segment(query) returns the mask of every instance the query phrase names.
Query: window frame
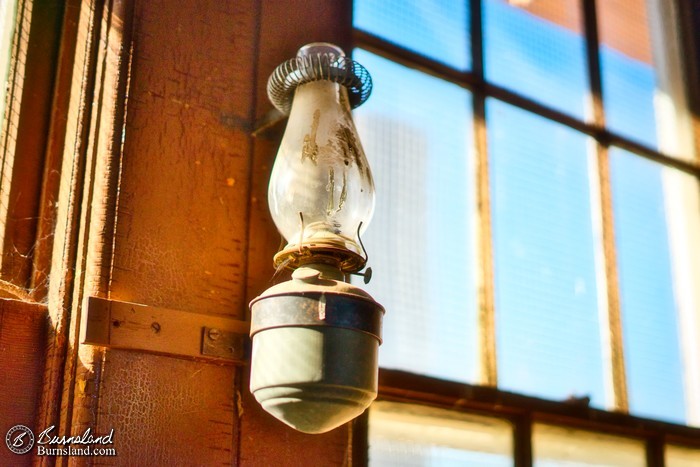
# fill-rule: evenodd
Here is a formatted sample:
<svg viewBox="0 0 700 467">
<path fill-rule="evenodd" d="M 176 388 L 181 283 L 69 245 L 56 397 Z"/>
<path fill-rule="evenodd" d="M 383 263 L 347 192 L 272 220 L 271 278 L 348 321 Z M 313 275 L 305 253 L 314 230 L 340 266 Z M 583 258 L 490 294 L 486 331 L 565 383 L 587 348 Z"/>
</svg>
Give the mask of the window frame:
<svg viewBox="0 0 700 467">
<path fill-rule="evenodd" d="M 585 400 L 555 401 L 504 391 L 494 387 L 453 382 L 397 370 L 379 369 L 379 400 L 416 404 L 499 418 L 509 421 L 513 427 L 513 458 L 515 467 L 531 466 L 533 462 L 532 431 L 534 423 L 542 423 L 632 438 L 645 443 L 647 465 L 661 467 L 665 466 L 664 447 L 669 444 L 700 450 L 700 428 L 681 425 L 631 415 L 624 413 L 591 408 Z M 368 466 L 369 433 L 367 412 L 353 422 L 353 466 Z"/>
<path fill-rule="evenodd" d="M 62 112 L 68 95 L 62 91 L 66 77 L 56 75 L 61 62 L 66 60 L 66 54 L 61 55 L 66 5 L 48 0 L 14 0 L 16 12 L 7 80 L 7 92 L 0 136 L 0 270 L 0 297 L 15 298 L 27 301 L 42 301 L 45 297 L 55 219 L 55 200 L 57 196 L 60 164 L 60 156 L 55 149 L 55 143 L 61 134 L 60 130 L 65 121 Z"/>
<path fill-rule="evenodd" d="M 610 130 L 605 126 L 596 0 L 581 0 L 585 56 L 594 113 L 590 121 L 581 120 L 548 107 L 531 98 L 492 84 L 485 79 L 482 14 L 482 0 L 470 0 L 471 64 L 469 71 L 460 71 L 355 27 L 353 31 L 353 46 L 467 89 L 472 93 L 473 130 L 476 159 L 476 185 L 478 236 L 478 310 L 480 374 L 476 385 L 453 382 L 397 370 L 379 369 L 379 400 L 414 403 L 505 418 L 513 424 L 515 466 L 532 466 L 532 428 L 535 421 L 641 439 L 646 447 L 647 465 L 665 466 L 664 445 L 671 444 L 700 449 L 700 428 L 629 415 L 622 336 L 622 329 L 608 150 L 614 146 L 638 156 L 681 171 L 700 180 L 700 122 L 695 117 L 695 160 L 675 158 Z M 595 144 L 600 190 L 600 208 L 603 227 L 608 326 L 611 360 L 608 364 L 614 387 L 612 407 L 608 410 L 593 409 L 581 401 L 552 401 L 504 391 L 497 388 L 495 321 L 495 303 L 488 150 L 485 103 L 487 98 L 493 98 L 566 126 L 591 137 Z M 691 84 L 700 80 L 700 37 L 692 31 L 700 31 L 700 9 L 683 0 L 675 0 L 675 20 L 679 27 L 683 83 L 691 111 L 700 116 L 700 91 Z M 354 422 L 352 445 L 353 465 L 368 465 L 368 417 L 366 413 Z"/>
</svg>

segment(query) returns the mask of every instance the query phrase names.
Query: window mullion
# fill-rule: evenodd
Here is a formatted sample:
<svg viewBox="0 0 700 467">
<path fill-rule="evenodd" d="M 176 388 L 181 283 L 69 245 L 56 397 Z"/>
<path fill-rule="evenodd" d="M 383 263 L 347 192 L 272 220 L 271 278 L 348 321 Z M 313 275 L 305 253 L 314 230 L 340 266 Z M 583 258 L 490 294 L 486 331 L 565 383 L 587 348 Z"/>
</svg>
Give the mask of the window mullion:
<svg viewBox="0 0 700 467">
<path fill-rule="evenodd" d="M 663 467 L 666 465 L 664 451 L 664 439 L 663 435 L 657 435 L 646 440 L 646 458 L 648 466 Z"/>
<path fill-rule="evenodd" d="M 472 0 L 469 4 L 471 9 L 470 16 L 472 71 L 476 81 L 473 91 L 473 126 L 475 155 L 476 203 L 476 239 L 478 307 L 479 371 L 478 379 L 480 384 L 496 387 L 497 383 L 496 339 L 495 328 L 495 299 L 493 261 L 493 249 L 488 156 L 484 84 L 482 14 L 481 0 Z"/>
<path fill-rule="evenodd" d="M 601 229 L 602 255 L 599 255 L 603 263 L 599 271 L 600 294 L 605 294 L 604 300 L 601 300 L 601 327 L 603 334 L 604 353 L 607 357 L 605 362 L 612 399 L 609 403 L 612 409 L 626 413 L 629 409 L 624 355 L 620 300 L 614 227 L 614 220 L 608 148 L 604 142 L 596 140 L 595 145 L 596 173 L 591 173 L 591 177 L 596 177 L 598 193 L 593 195 L 598 198 Z M 601 129 L 605 129 L 605 117 L 599 53 L 599 41 L 595 0 L 582 0 L 586 47 L 586 54 L 591 95 L 593 125 Z"/>
<path fill-rule="evenodd" d="M 531 467 L 533 463 L 532 442 L 532 427 L 533 423 L 532 414 L 527 413 L 515 418 L 513 423 L 514 427 L 513 433 L 514 437 L 514 467 Z"/>
</svg>

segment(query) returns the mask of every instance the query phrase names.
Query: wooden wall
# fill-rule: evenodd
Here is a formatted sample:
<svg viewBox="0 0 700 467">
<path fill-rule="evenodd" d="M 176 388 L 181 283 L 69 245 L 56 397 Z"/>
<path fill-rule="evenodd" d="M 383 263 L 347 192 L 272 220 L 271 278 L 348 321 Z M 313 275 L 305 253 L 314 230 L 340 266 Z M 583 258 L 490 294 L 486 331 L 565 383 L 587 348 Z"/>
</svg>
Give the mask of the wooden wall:
<svg viewBox="0 0 700 467">
<path fill-rule="evenodd" d="M 81 434 L 88 427 L 100 434 L 114 429 L 116 458 L 34 458 L 36 464 L 201 465 L 349 465 L 351 429 L 349 424 L 325 435 L 303 435 L 283 425 L 261 410 L 247 389 L 248 367 L 214 364 L 130 350 L 112 350 L 80 344 L 79 333 L 86 297 L 93 296 L 246 320 L 248 301 L 270 285 L 272 257 L 281 241 L 267 212 L 266 186 L 284 121 L 262 132 L 254 132 L 272 109 L 265 92 L 267 78 L 277 64 L 293 56 L 299 47 L 311 41 L 333 41 L 347 48 L 350 42 L 350 1 L 261 0 L 180 2 L 172 0 L 68 0 L 66 6 L 49 145 L 55 169 L 50 176 L 56 193 L 43 196 L 55 205 L 52 249 L 41 256 L 50 266 L 41 322 L 49 324 L 45 333 L 38 334 L 44 374 L 40 385 L 36 373 L 26 375 L 27 387 L 34 387 L 35 426 L 57 425 L 61 435 Z"/>
<path fill-rule="evenodd" d="M 6 432 L 15 425 L 23 424 L 37 433 L 35 420 L 37 408 L 42 387 L 41 380 L 44 363 L 43 343 L 46 329 L 46 306 L 7 299 L 0 299 L 0 388 L 0 430 L 3 445 L 0 445 L 0 465 L 10 465 L 15 466 L 30 465 L 31 456 L 20 457 L 9 451 L 4 445 Z"/>
</svg>

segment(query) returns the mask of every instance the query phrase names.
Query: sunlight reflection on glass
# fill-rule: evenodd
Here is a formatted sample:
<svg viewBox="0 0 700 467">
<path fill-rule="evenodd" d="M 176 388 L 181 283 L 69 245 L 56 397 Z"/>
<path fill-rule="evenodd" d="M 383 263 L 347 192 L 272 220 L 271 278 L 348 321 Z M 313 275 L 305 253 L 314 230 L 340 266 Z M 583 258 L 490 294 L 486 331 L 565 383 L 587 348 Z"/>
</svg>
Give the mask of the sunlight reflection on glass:
<svg viewBox="0 0 700 467">
<path fill-rule="evenodd" d="M 589 189 L 587 139 L 585 135 L 527 112 L 494 100 L 487 102 L 492 195 L 496 299 L 496 317 L 499 381 L 501 388 L 557 399 L 572 397 L 590 397 L 593 405 L 603 407 L 605 399 L 598 311 L 598 295 L 594 257 L 594 242 Z"/>
<path fill-rule="evenodd" d="M 512 426 L 504 420 L 415 405 L 380 401 L 373 404 L 370 410 L 369 423 L 369 466 L 421 467 L 425 466 L 504 467 L 513 465 L 512 454 Z"/>
<path fill-rule="evenodd" d="M 591 467 L 595 466 L 606 467 L 646 467 L 646 459 L 645 446 L 641 441 L 623 437 L 536 423 L 533 428 L 533 467 Z"/>
<path fill-rule="evenodd" d="M 611 148 L 610 154 L 617 251 L 625 357 L 631 411 L 636 414 L 685 423 L 683 373 L 680 351 L 676 298 L 674 292 L 662 178 L 663 166 L 632 155 L 617 148 Z"/>
<path fill-rule="evenodd" d="M 361 50 L 356 50 L 354 56 L 372 73 L 375 83 L 372 98 L 355 112 L 355 120 L 378 187 L 376 207 L 372 226 L 363 237 L 375 276 L 366 288 L 387 310 L 383 325 L 384 341 L 380 353 L 380 366 L 460 381 L 474 381 L 476 374 L 476 297 L 472 248 L 474 199 L 471 183 L 472 171 L 470 162 L 471 132 L 470 94 L 462 88 L 399 65 Z"/>
</svg>

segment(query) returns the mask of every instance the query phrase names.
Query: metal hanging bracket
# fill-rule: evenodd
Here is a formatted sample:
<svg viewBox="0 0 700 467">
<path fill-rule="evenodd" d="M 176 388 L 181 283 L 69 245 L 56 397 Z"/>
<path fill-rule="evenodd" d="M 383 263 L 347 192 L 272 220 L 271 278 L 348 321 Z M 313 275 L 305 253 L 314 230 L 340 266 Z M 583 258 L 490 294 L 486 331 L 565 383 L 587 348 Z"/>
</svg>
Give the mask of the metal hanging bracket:
<svg viewBox="0 0 700 467">
<path fill-rule="evenodd" d="M 248 344 L 249 322 L 218 315 L 210 315 L 155 307 L 94 297 L 89 297 L 85 303 L 81 328 L 80 343 L 116 349 L 134 350 L 176 357 L 232 364 L 245 364 Z"/>
</svg>

